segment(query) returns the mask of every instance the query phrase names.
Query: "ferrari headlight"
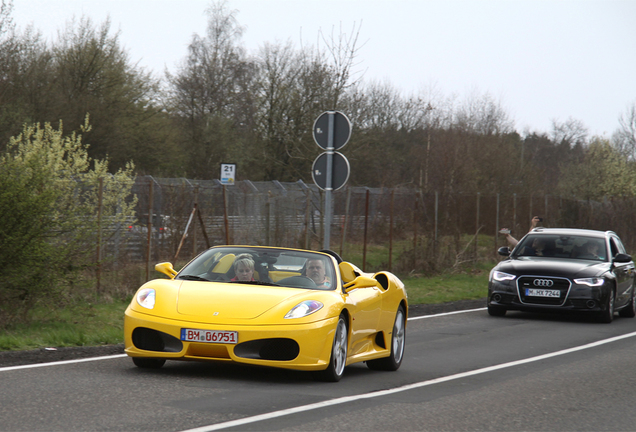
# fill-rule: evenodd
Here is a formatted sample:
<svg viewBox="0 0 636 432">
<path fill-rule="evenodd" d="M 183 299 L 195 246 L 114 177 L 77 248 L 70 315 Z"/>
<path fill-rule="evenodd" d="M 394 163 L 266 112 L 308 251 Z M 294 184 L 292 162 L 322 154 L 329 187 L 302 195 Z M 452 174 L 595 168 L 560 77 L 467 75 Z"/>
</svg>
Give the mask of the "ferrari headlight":
<svg viewBox="0 0 636 432">
<path fill-rule="evenodd" d="M 155 299 L 156 293 L 154 289 L 149 288 L 145 288 L 138 291 L 136 299 L 138 304 L 143 307 L 149 309 L 153 309 L 155 304 Z"/>
<path fill-rule="evenodd" d="M 592 287 L 602 286 L 604 283 L 604 279 L 602 278 L 592 277 L 594 278 L 589 278 L 573 279 L 576 284 L 586 285 Z"/>
<path fill-rule="evenodd" d="M 290 319 L 301 318 L 309 315 L 321 309 L 323 306 L 322 302 L 311 300 L 307 300 L 300 303 L 294 307 L 285 315 L 284 319 Z"/>
<path fill-rule="evenodd" d="M 493 271 L 492 274 L 492 279 L 496 280 L 497 281 L 505 281 L 514 280 L 517 276 L 506 273 L 498 271 Z"/>
</svg>

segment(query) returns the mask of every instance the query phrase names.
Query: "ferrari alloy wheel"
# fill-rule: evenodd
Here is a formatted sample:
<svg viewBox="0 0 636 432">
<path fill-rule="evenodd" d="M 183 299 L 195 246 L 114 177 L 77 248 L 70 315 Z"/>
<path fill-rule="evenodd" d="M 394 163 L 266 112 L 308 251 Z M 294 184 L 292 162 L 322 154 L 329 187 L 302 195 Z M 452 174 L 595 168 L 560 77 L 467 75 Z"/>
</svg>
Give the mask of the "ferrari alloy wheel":
<svg viewBox="0 0 636 432">
<path fill-rule="evenodd" d="M 337 325 L 332 346 L 331 357 L 328 367 L 324 370 L 317 373 L 317 377 L 322 381 L 335 382 L 339 381 L 343 376 L 347 358 L 348 334 L 347 325 L 344 316 L 341 315 Z"/>
<path fill-rule="evenodd" d="M 133 362 L 136 366 L 140 368 L 155 369 L 161 368 L 165 363 L 165 359 L 150 358 L 138 357 L 132 357 Z"/>
<path fill-rule="evenodd" d="M 396 371 L 400 366 L 404 355 L 406 331 L 406 317 L 403 306 L 400 306 L 397 311 L 391 337 L 391 353 L 389 357 L 367 361 L 367 366 L 373 370 L 377 370 Z"/>
<path fill-rule="evenodd" d="M 604 310 L 600 312 L 599 319 L 600 323 L 611 323 L 613 320 L 614 311 L 615 295 L 613 288 L 609 293 L 606 301 L 604 306 Z"/>
<path fill-rule="evenodd" d="M 619 315 L 622 317 L 628 318 L 632 318 L 636 316 L 636 296 L 634 292 L 632 292 L 632 295 L 629 304 L 619 311 Z"/>
</svg>

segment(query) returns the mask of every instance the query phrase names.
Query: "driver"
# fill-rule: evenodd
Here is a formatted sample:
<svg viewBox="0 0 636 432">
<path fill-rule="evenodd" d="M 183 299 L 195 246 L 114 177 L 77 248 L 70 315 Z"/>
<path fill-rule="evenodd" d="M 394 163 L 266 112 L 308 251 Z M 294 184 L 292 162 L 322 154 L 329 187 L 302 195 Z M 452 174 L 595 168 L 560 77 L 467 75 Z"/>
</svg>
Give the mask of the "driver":
<svg viewBox="0 0 636 432">
<path fill-rule="evenodd" d="M 329 279 L 330 278 L 326 277 L 325 264 L 324 260 L 315 258 L 317 259 L 308 259 L 306 266 L 306 272 L 307 276 L 313 280 L 316 284 L 318 288 L 323 288 L 325 289 L 330 288 L 331 284 Z"/>
</svg>

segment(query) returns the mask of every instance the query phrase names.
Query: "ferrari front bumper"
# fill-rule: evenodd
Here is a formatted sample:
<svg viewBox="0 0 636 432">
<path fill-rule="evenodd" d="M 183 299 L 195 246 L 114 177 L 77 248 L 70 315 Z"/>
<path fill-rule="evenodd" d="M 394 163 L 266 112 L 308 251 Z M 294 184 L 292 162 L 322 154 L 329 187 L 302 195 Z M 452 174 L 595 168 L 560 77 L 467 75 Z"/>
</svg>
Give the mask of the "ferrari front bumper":
<svg viewBox="0 0 636 432">
<path fill-rule="evenodd" d="M 132 357 L 159 358 L 171 360 L 190 360 L 227 361 L 300 370 L 321 370 L 326 368 L 330 359 L 332 344 L 338 317 L 307 324 L 259 325 L 215 325 L 162 318 L 138 312 L 128 308 L 125 314 L 124 324 L 125 352 Z M 190 342 L 181 339 L 182 329 L 193 329 L 207 331 L 238 332 L 238 340 L 237 344 L 223 343 Z"/>
</svg>

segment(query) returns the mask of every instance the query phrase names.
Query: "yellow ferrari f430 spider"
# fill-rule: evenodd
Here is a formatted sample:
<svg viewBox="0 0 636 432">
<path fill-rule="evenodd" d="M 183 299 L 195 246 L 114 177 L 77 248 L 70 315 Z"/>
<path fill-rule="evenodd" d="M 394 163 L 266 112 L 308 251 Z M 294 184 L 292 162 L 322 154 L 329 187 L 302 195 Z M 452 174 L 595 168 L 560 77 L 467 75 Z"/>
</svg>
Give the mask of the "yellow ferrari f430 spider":
<svg viewBox="0 0 636 432">
<path fill-rule="evenodd" d="M 206 250 L 177 272 L 170 263 L 157 264 L 155 269 L 169 277 L 147 282 L 138 290 L 124 315 L 125 351 L 139 368 L 157 368 L 163 366 L 166 360 L 226 361 L 315 372 L 320 379 L 327 381 L 340 381 L 346 365 L 364 361 L 372 369 L 396 371 L 400 366 L 404 355 L 408 303 L 404 284 L 390 272 L 366 273 L 331 251 L 318 252 L 294 249 L 250 246 L 218 246 Z"/>
</svg>

